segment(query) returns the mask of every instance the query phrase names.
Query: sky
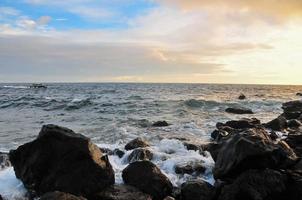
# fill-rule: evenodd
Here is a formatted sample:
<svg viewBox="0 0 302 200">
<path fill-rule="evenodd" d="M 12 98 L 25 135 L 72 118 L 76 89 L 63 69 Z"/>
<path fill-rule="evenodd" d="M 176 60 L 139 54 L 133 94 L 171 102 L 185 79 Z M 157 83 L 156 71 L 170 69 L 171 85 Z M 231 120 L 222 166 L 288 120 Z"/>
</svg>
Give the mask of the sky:
<svg viewBox="0 0 302 200">
<path fill-rule="evenodd" d="M 212 83 L 262 84 L 302 84 L 302 0 L 154 0 L 0 0 L 0 82 L 149 82 Z"/>
</svg>

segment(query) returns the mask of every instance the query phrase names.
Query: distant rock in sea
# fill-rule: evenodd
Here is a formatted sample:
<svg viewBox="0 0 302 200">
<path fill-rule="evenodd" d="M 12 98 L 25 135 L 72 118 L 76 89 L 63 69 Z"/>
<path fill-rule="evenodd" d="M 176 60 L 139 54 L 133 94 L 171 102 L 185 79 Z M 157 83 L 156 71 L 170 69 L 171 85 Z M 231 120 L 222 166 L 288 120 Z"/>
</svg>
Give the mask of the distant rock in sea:
<svg viewBox="0 0 302 200">
<path fill-rule="evenodd" d="M 251 109 L 243 108 L 227 108 L 225 111 L 229 113 L 236 114 L 254 114 L 254 113 Z"/>
<path fill-rule="evenodd" d="M 238 98 L 239 100 L 243 100 L 247 98 L 246 97 L 244 94 L 240 94 Z"/>
</svg>

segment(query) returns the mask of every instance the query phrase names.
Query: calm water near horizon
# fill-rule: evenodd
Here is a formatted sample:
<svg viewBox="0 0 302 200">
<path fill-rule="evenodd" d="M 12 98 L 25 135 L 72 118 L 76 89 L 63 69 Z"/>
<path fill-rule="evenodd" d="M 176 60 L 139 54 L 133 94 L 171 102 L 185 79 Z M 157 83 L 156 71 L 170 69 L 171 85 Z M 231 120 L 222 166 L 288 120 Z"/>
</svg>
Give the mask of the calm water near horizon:
<svg viewBox="0 0 302 200">
<path fill-rule="evenodd" d="M 202 161 L 208 170 L 201 178 L 211 183 L 213 180 L 211 172 L 214 162 L 209 154 L 201 155 L 197 152 L 187 150 L 180 141 L 172 138 L 185 138 L 197 142 L 204 142 L 208 141 L 216 123 L 244 117 L 255 117 L 265 122 L 274 118 L 282 112 L 281 107 L 282 103 L 287 101 L 302 98 L 295 95 L 298 92 L 302 92 L 302 86 L 239 85 L 197 84 L 146 84 L 124 83 L 47 83 L 47 89 L 37 89 L 29 88 L 30 84 L 12 83 L 0 83 L 0 151 L 8 151 L 35 138 L 43 124 L 55 124 L 68 127 L 89 137 L 100 147 L 121 148 L 129 141 L 139 136 L 151 142 L 151 149 L 154 154 L 153 160 L 169 178 L 174 185 L 179 185 L 191 177 L 174 174 L 175 165 L 184 162 L 198 162 Z M 8 197 L 14 197 L 22 196 L 24 192 L 20 187 L 20 183 L 15 177 L 12 169 L 0 172 L 0 180 L 5 180 L 7 184 L 0 184 L 0 192 Z M 122 183 L 121 172 L 127 164 L 125 160 L 130 152 L 122 159 L 110 155 L 109 159 L 115 170 L 117 183 Z M 254 115 L 235 115 L 229 114 L 224 111 L 227 107 L 243 107 L 252 109 L 255 113 Z M 157 120 L 166 120 L 171 126 L 157 128 L 150 125 Z M 248 98 L 242 101 L 237 98 L 243 92 Z"/>
</svg>

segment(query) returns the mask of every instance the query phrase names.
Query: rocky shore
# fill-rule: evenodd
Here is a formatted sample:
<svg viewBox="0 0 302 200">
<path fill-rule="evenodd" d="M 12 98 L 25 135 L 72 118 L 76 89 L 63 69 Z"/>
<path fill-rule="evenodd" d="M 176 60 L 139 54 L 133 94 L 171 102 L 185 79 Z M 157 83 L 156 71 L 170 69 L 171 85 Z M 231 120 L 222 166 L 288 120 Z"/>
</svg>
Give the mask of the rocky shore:
<svg viewBox="0 0 302 200">
<path fill-rule="evenodd" d="M 36 139 L 19 147 L 15 150 L 11 150 L 8 154 L 0 152 L 0 170 L 12 166 L 17 178 L 21 180 L 28 192 L 27 199 L 39 198 L 43 200 L 163 200 L 295 200 L 302 199 L 302 163 L 301 159 L 302 151 L 302 101 L 293 101 L 282 104 L 283 113 L 275 119 L 267 123 L 263 124 L 256 118 L 228 121 L 224 123 L 217 123 L 216 128 L 211 135 L 212 139 L 208 144 L 199 144 L 182 141 L 187 149 L 203 154 L 209 151 L 216 164 L 212 170 L 215 180 L 214 186 L 199 179 L 187 181 L 177 188 L 162 171 L 152 162 L 153 152 L 148 148 L 150 144 L 142 138 L 138 138 L 129 142 L 123 149 L 116 149 L 100 148 L 93 144 L 90 139 L 69 129 L 53 125 L 44 125 Z M 123 184 L 115 184 L 115 172 L 109 160 L 107 155 L 116 155 L 120 158 L 127 156 L 128 165 L 122 171 Z M 180 174 L 193 174 L 197 177 L 206 172 L 202 162 L 175 166 L 175 173 Z M 165 126 L 170 125 L 161 121 L 153 126 Z"/>
</svg>

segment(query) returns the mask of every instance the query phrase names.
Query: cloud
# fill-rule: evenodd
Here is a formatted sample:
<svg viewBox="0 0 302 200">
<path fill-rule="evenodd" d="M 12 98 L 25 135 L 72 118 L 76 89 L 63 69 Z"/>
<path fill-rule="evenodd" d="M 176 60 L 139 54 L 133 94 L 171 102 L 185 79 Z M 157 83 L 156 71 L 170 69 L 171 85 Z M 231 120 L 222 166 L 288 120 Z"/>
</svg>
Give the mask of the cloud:
<svg viewBox="0 0 302 200">
<path fill-rule="evenodd" d="M 0 7 L 0 15 L 9 15 L 13 16 L 21 14 L 20 13 L 20 11 L 14 8 L 10 7 Z"/>
</svg>

